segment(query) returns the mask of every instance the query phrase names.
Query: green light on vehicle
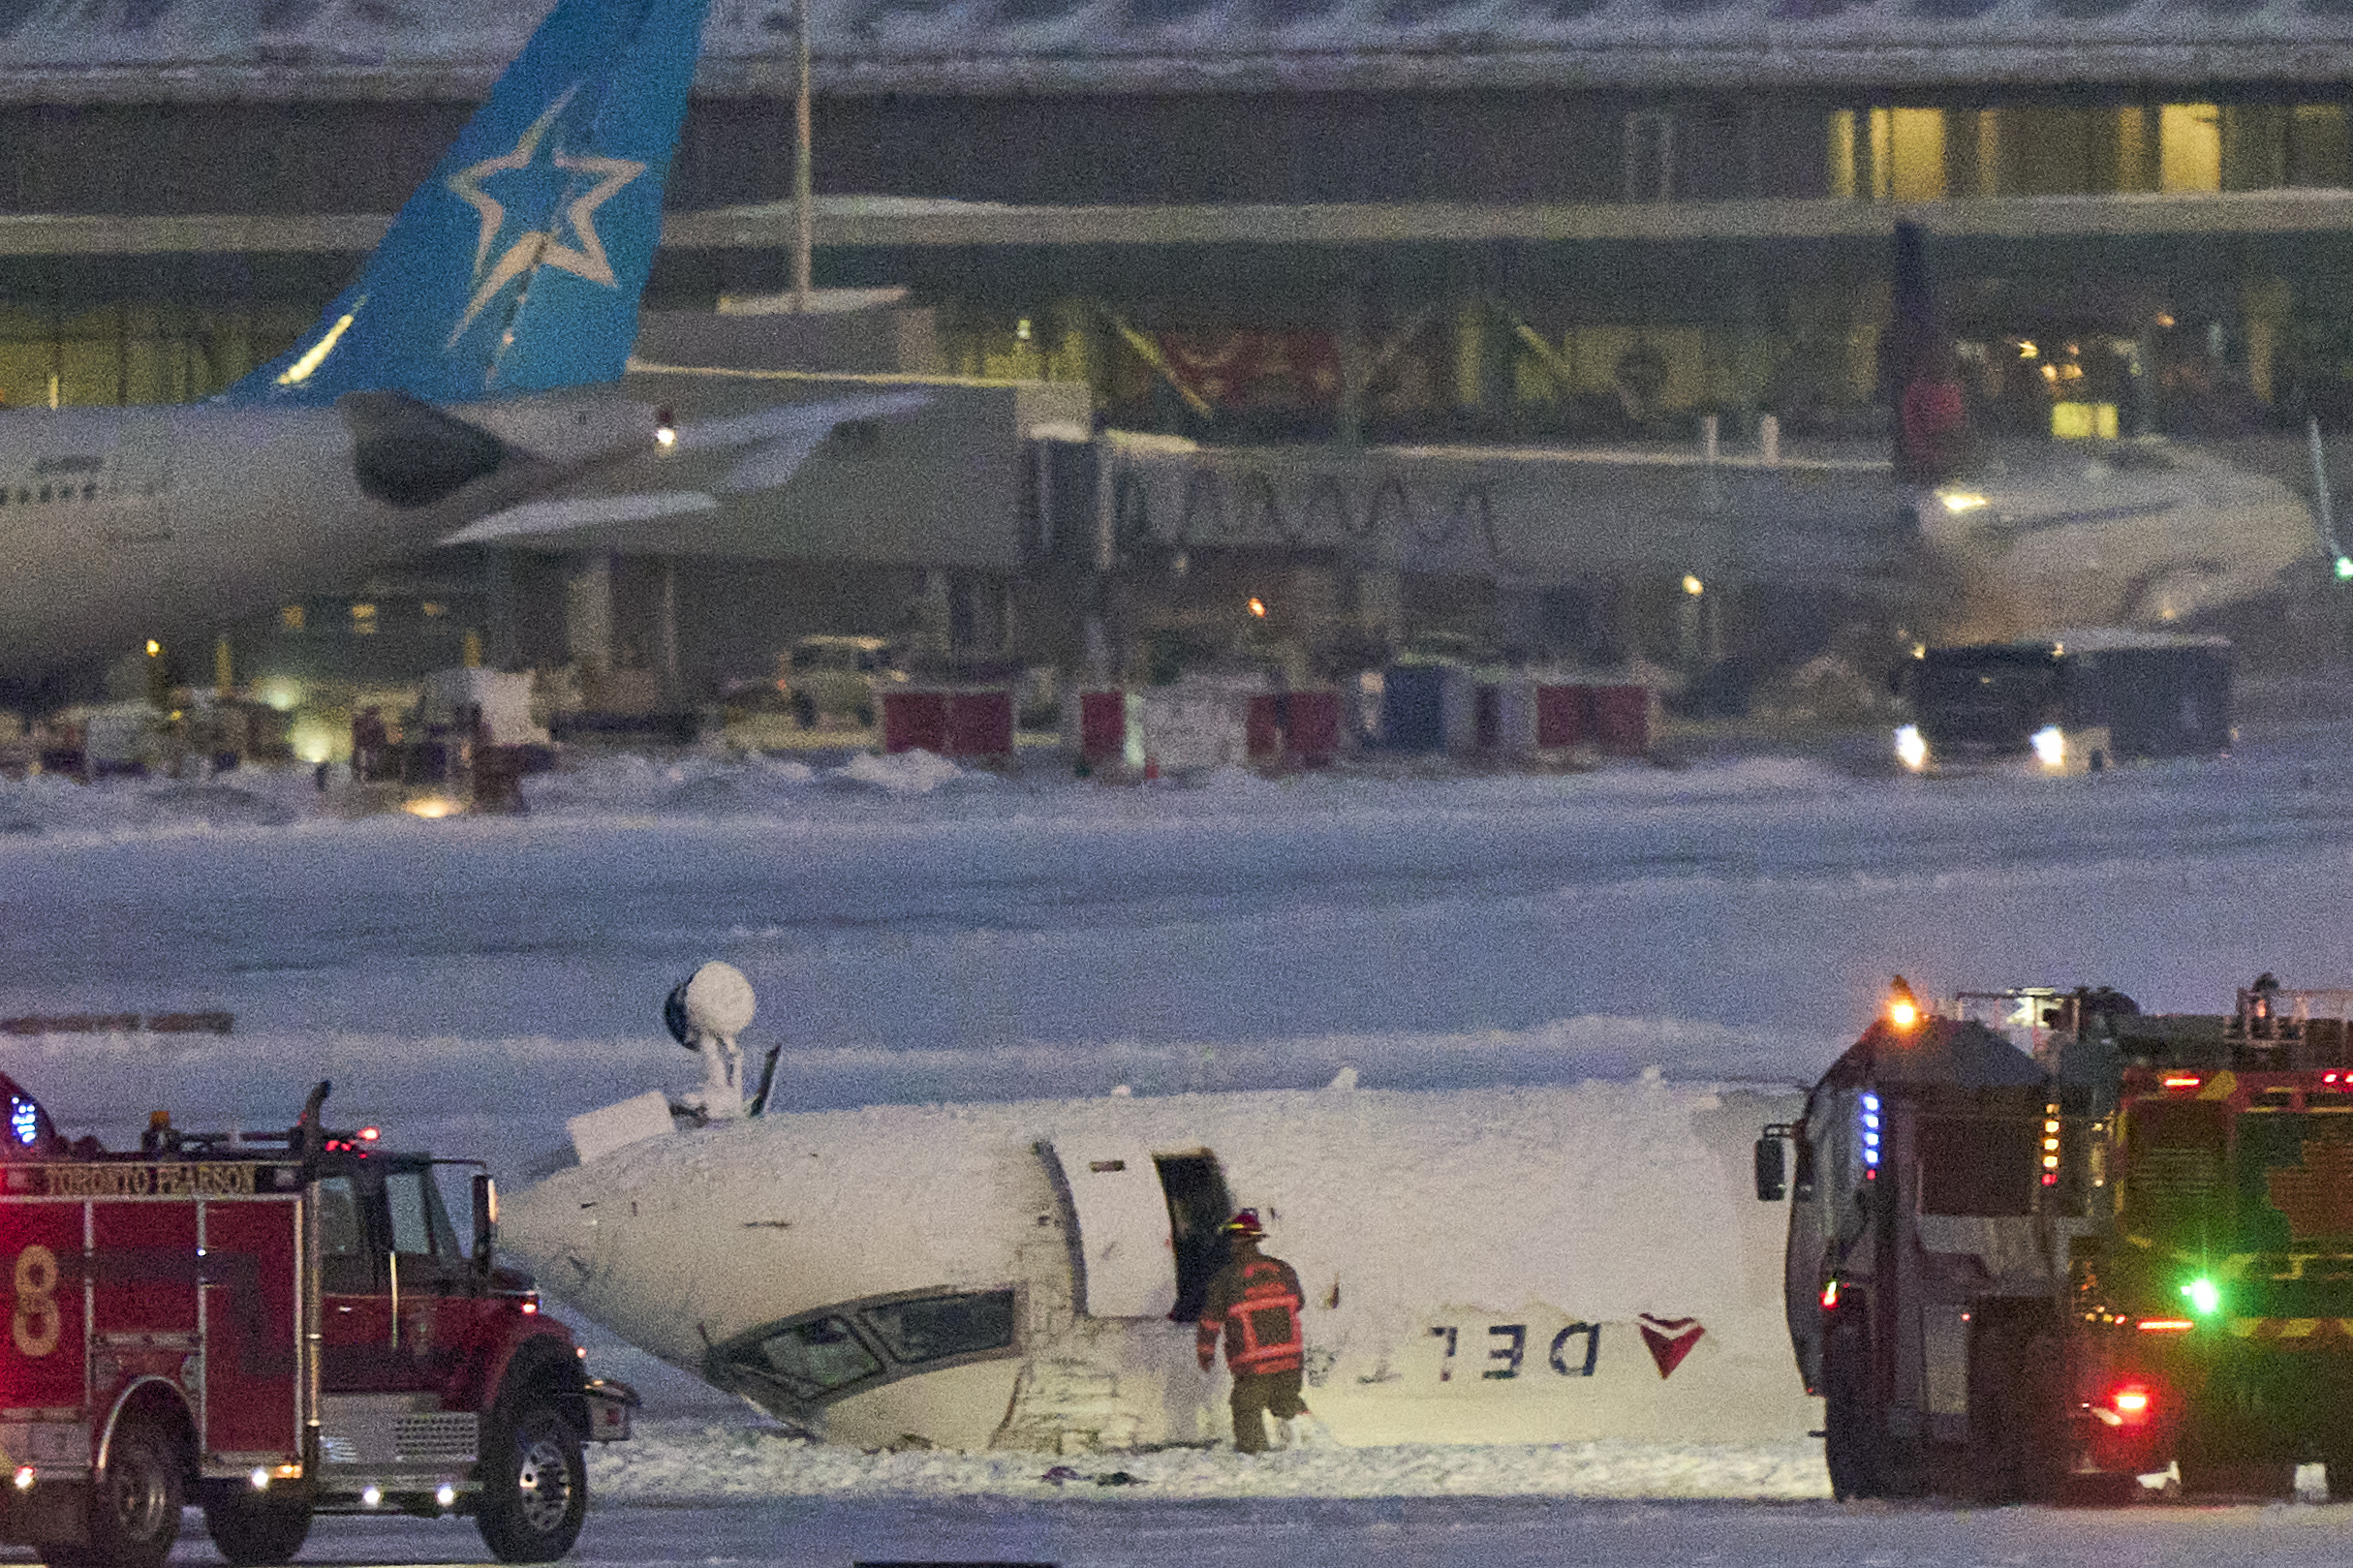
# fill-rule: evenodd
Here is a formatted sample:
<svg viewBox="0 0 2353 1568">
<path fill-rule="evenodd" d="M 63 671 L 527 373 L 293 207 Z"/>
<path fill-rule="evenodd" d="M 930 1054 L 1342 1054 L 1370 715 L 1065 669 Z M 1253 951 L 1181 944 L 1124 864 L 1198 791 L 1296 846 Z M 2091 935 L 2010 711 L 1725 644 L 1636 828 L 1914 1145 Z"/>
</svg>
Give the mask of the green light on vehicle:
<svg viewBox="0 0 2353 1568">
<path fill-rule="evenodd" d="M 2353 579 L 2353 556 L 2340 554 L 2336 557 L 2334 565 L 2335 574 L 2340 580 Z"/>
<path fill-rule="evenodd" d="M 2218 1287 L 2212 1279 L 2200 1277 L 2181 1286 L 2181 1294 L 2186 1298 L 2193 1312 L 2200 1316 L 2212 1316 L 2220 1308 L 2221 1295 Z"/>
</svg>

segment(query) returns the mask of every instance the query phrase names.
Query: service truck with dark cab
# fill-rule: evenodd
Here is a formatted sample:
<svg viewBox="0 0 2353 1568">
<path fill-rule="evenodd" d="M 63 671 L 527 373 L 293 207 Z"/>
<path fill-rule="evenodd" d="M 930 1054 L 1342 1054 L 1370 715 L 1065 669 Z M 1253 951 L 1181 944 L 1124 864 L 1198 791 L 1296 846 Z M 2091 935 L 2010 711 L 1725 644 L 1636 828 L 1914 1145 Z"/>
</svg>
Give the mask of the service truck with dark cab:
<svg viewBox="0 0 2353 1568">
<path fill-rule="evenodd" d="M 1926 1009 L 1900 983 L 1885 1012 L 1813 1088 L 1798 1123 L 1769 1128 L 1756 1153 L 1759 1196 L 1790 1198 L 1785 1307 L 1806 1387 L 1824 1398 L 1827 1468 L 1840 1497 L 1950 1492 L 1988 1498 L 2136 1496 L 2137 1478 L 2176 1468 L 2183 1492 L 2285 1495 L 2300 1462 L 2323 1463 L 2332 1496 L 2353 1496 L 2353 992 L 2283 992 L 2266 975 L 2225 1015 L 2146 1015 L 2114 991 L 2034 989 L 1963 997 L 1941 1013 Z M 1784 1138 L 1795 1144 L 1794 1180 L 1783 1162 Z"/>
<path fill-rule="evenodd" d="M 488 1548 L 502 1561 L 549 1561 L 571 1549 L 585 1512 L 584 1441 L 627 1436 L 635 1397 L 622 1385 L 588 1380 L 570 1330 L 542 1311 L 530 1280 L 493 1262 L 496 1193 L 486 1173 L 472 1180 L 474 1247 L 461 1252 L 434 1170 L 456 1162 L 380 1149 L 374 1130 L 325 1130 L 322 1083 L 292 1131 L 267 1137 L 182 1135 L 159 1116 L 139 1153 L 108 1153 L 88 1139 L 68 1142 L 31 1093 L 0 1074 L 0 1277 L 11 1283 L 8 1330 L 0 1346 L 0 1540 L 33 1546 L 48 1563 L 155 1568 L 176 1541 L 184 1503 L 201 1506 L 213 1544 L 234 1565 L 290 1561 L 318 1513 L 472 1514 Z"/>
</svg>

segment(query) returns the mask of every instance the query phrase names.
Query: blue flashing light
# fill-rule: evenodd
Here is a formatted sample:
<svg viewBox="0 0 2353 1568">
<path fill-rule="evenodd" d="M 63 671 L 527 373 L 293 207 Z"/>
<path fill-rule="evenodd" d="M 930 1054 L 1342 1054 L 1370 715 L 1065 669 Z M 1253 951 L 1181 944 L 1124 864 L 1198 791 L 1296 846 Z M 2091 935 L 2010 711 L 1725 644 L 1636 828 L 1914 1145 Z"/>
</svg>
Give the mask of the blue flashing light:
<svg viewBox="0 0 2353 1568">
<path fill-rule="evenodd" d="M 39 1106 L 21 1095 L 12 1095 L 10 1099 L 9 1125 L 11 1133 L 19 1145 L 30 1146 L 36 1142 L 38 1135 Z"/>
<path fill-rule="evenodd" d="M 1860 1097 L 1860 1119 L 1863 1161 L 1867 1168 L 1867 1175 L 1875 1175 L 1875 1167 L 1880 1163 L 1880 1098 L 1874 1093 L 1866 1091 Z"/>
</svg>

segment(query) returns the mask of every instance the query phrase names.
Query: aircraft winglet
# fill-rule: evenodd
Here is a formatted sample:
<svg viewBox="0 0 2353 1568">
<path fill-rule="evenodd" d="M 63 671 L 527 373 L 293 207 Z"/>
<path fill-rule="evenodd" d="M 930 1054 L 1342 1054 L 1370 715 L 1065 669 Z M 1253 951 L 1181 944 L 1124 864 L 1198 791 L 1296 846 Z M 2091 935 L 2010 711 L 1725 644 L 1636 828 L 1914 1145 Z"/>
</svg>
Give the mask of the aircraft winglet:
<svg viewBox="0 0 2353 1568">
<path fill-rule="evenodd" d="M 665 182 L 684 117 L 709 0 L 560 0 L 431 175 L 412 196 L 359 276 L 286 354 L 245 377 L 217 400 L 243 405 L 325 405 L 355 391 L 399 391 L 434 403 L 462 402 L 617 380 L 635 336 L 638 303 L 659 237 Z"/>
</svg>

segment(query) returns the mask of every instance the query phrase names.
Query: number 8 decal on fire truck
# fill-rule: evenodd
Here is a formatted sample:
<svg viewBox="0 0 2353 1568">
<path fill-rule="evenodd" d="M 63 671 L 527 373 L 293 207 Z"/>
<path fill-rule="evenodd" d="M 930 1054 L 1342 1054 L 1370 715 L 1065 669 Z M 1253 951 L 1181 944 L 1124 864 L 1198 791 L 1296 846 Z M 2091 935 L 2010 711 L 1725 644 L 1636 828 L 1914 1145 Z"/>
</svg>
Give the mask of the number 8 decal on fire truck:
<svg viewBox="0 0 2353 1568">
<path fill-rule="evenodd" d="M 12 1338 L 16 1351 L 28 1358 L 43 1358 L 56 1350 L 62 1331 L 62 1318 L 54 1297 L 60 1274 L 55 1254 L 46 1246 L 36 1245 L 25 1247 L 16 1260 L 14 1275 L 15 1306 L 12 1323 Z"/>
</svg>

